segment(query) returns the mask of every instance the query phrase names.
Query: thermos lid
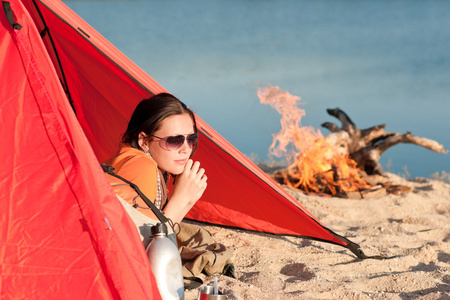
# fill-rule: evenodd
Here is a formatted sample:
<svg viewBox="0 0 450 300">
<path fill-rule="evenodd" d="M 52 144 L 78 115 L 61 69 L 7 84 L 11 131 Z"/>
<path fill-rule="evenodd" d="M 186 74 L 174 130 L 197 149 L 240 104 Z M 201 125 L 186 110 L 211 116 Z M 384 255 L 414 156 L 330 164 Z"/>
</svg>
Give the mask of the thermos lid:
<svg viewBox="0 0 450 300">
<path fill-rule="evenodd" d="M 163 223 L 157 223 L 157 224 L 151 227 L 151 234 L 154 235 L 167 235 L 168 233 L 167 226 Z"/>
</svg>

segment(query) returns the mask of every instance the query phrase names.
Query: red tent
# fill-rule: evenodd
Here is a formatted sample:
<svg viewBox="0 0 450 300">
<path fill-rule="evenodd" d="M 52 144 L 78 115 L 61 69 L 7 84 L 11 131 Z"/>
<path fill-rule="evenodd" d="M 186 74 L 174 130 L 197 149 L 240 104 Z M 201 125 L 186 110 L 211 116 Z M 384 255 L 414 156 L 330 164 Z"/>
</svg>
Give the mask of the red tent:
<svg viewBox="0 0 450 300">
<path fill-rule="evenodd" d="M 65 95 L 52 62 L 30 15 L 20 1 L 4 2 L 0 14 L 0 72 L 1 100 L 0 109 L 2 146 L 0 152 L 2 167 L 0 171 L 0 184 L 1 196 L 0 259 L 1 267 L 0 294 L 2 299 L 161 299 L 143 246 L 131 220 L 113 195 L 88 141 Z"/>
<path fill-rule="evenodd" d="M 3 162 L 0 172 L 1 205 L 0 254 L 1 270 L 0 293 L 4 298 L 81 299 L 158 299 L 159 295 L 143 248 L 130 220 L 115 197 L 98 163 L 116 152 L 120 137 L 134 108 L 139 101 L 165 90 L 59 0 L 11 0 L 2 1 L 3 7 L 0 12 L 0 65 L 1 101 L 0 108 L 2 145 L 0 152 Z M 200 146 L 194 157 L 201 162 L 208 174 L 208 188 L 203 197 L 189 213 L 188 218 L 214 224 L 276 234 L 299 236 L 340 245 L 348 248 L 360 257 L 364 256 L 357 245 L 327 229 L 263 172 L 199 118 Z"/>
</svg>

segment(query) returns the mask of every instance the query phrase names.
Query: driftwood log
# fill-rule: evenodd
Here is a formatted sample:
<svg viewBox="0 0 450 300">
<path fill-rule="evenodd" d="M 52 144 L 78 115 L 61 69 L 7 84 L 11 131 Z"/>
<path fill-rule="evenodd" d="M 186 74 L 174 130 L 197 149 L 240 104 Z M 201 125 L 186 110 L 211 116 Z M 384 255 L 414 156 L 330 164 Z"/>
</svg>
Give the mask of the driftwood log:
<svg viewBox="0 0 450 300">
<path fill-rule="evenodd" d="M 328 114 L 338 119 L 343 124 L 340 128 L 335 124 L 328 122 L 322 124 L 321 126 L 333 132 L 325 137 L 330 143 L 338 147 L 339 151 L 344 154 L 348 153 L 350 157 L 357 162 L 358 166 L 362 169 L 369 175 L 381 175 L 383 172 L 379 159 L 384 152 L 391 147 L 400 143 L 409 143 L 418 145 L 439 153 L 447 153 L 448 151 L 442 145 L 435 141 L 427 138 L 415 136 L 409 131 L 403 134 L 383 131 L 386 125 L 384 124 L 365 129 L 358 129 L 355 124 L 346 113 L 339 108 L 327 109 Z"/>
<path fill-rule="evenodd" d="M 329 122 L 323 123 L 322 127 L 329 129 L 331 133 L 325 136 L 325 140 L 329 142 L 339 154 L 344 156 L 348 155 L 352 160 L 356 162 L 358 169 L 358 176 L 368 184 L 354 190 L 349 190 L 339 184 L 340 180 L 344 178 L 339 178 L 338 171 L 334 169 L 334 164 L 326 174 L 320 173 L 314 175 L 314 187 L 307 185 L 298 185 L 299 179 L 295 176 L 291 176 L 291 172 L 298 173 L 298 162 L 294 160 L 286 169 L 278 170 L 270 175 L 277 182 L 281 184 L 287 184 L 287 188 L 299 190 L 307 194 L 312 194 L 327 197 L 332 197 L 332 196 L 352 199 L 375 198 L 381 197 L 387 194 L 404 194 L 412 191 L 411 187 L 399 185 L 389 180 L 389 178 L 383 175 L 383 170 L 379 161 L 382 154 L 391 147 L 400 143 L 409 143 L 418 145 L 439 153 L 444 153 L 448 152 L 442 145 L 435 141 L 427 138 L 414 136 L 410 131 L 403 134 L 388 132 L 383 129 L 387 126 L 383 124 L 366 129 L 359 129 L 346 113 L 338 108 L 333 109 L 327 109 L 328 114 L 335 117 L 342 123 L 341 127 Z M 330 181 L 327 175 L 330 171 L 334 178 Z M 352 180 L 351 178 L 343 180 Z"/>
</svg>

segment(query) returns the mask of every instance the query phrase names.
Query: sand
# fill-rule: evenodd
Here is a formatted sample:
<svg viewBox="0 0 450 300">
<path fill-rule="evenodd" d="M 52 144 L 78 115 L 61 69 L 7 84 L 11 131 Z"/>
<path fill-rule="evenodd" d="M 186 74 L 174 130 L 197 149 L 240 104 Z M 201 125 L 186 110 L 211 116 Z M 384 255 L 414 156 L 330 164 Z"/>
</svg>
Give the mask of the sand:
<svg viewBox="0 0 450 300">
<path fill-rule="evenodd" d="M 287 189 L 299 202 L 327 227 L 341 235 L 360 245 L 366 255 L 376 255 L 395 256 L 395 258 L 383 260 L 359 259 L 346 248 L 326 243 L 291 237 L 283 237 L 210 226 L 203 226 L 212 233 L 217 241 L 232 249 L 234 253 L 233 257 L 238 279 L 217 275 L 219 287 L 231 289 L 237 299 L 424 299 L 450 299 L 450 185 L 441 181 L 425 179 L 408 180 L 388 173 L 389 177 L 397 183 L 411 187 L 414 191 L 401 195 L 387 195 L 380 198 L 356 200 L 310 196 Z M 197 299 L 197 290 L 186 290 L 185 295 L 186 299 Z M 214 276 L 207 276 L 204 284 L 212 284 Z"/>
</svg>

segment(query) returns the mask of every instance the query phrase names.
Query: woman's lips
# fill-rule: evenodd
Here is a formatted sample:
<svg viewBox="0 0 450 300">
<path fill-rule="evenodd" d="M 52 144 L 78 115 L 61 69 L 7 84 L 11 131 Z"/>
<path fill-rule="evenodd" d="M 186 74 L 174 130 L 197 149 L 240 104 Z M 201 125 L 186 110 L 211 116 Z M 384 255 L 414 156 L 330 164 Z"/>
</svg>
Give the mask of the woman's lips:
<svg viewBox="0 0 450 300">
<path fill-rule="evenodd" d="M 175 163 L 184 165 L 184 163 L 185 165 L 188 159 L 182 159 L 180 160 L 175 160 Z"/>
</svg>

